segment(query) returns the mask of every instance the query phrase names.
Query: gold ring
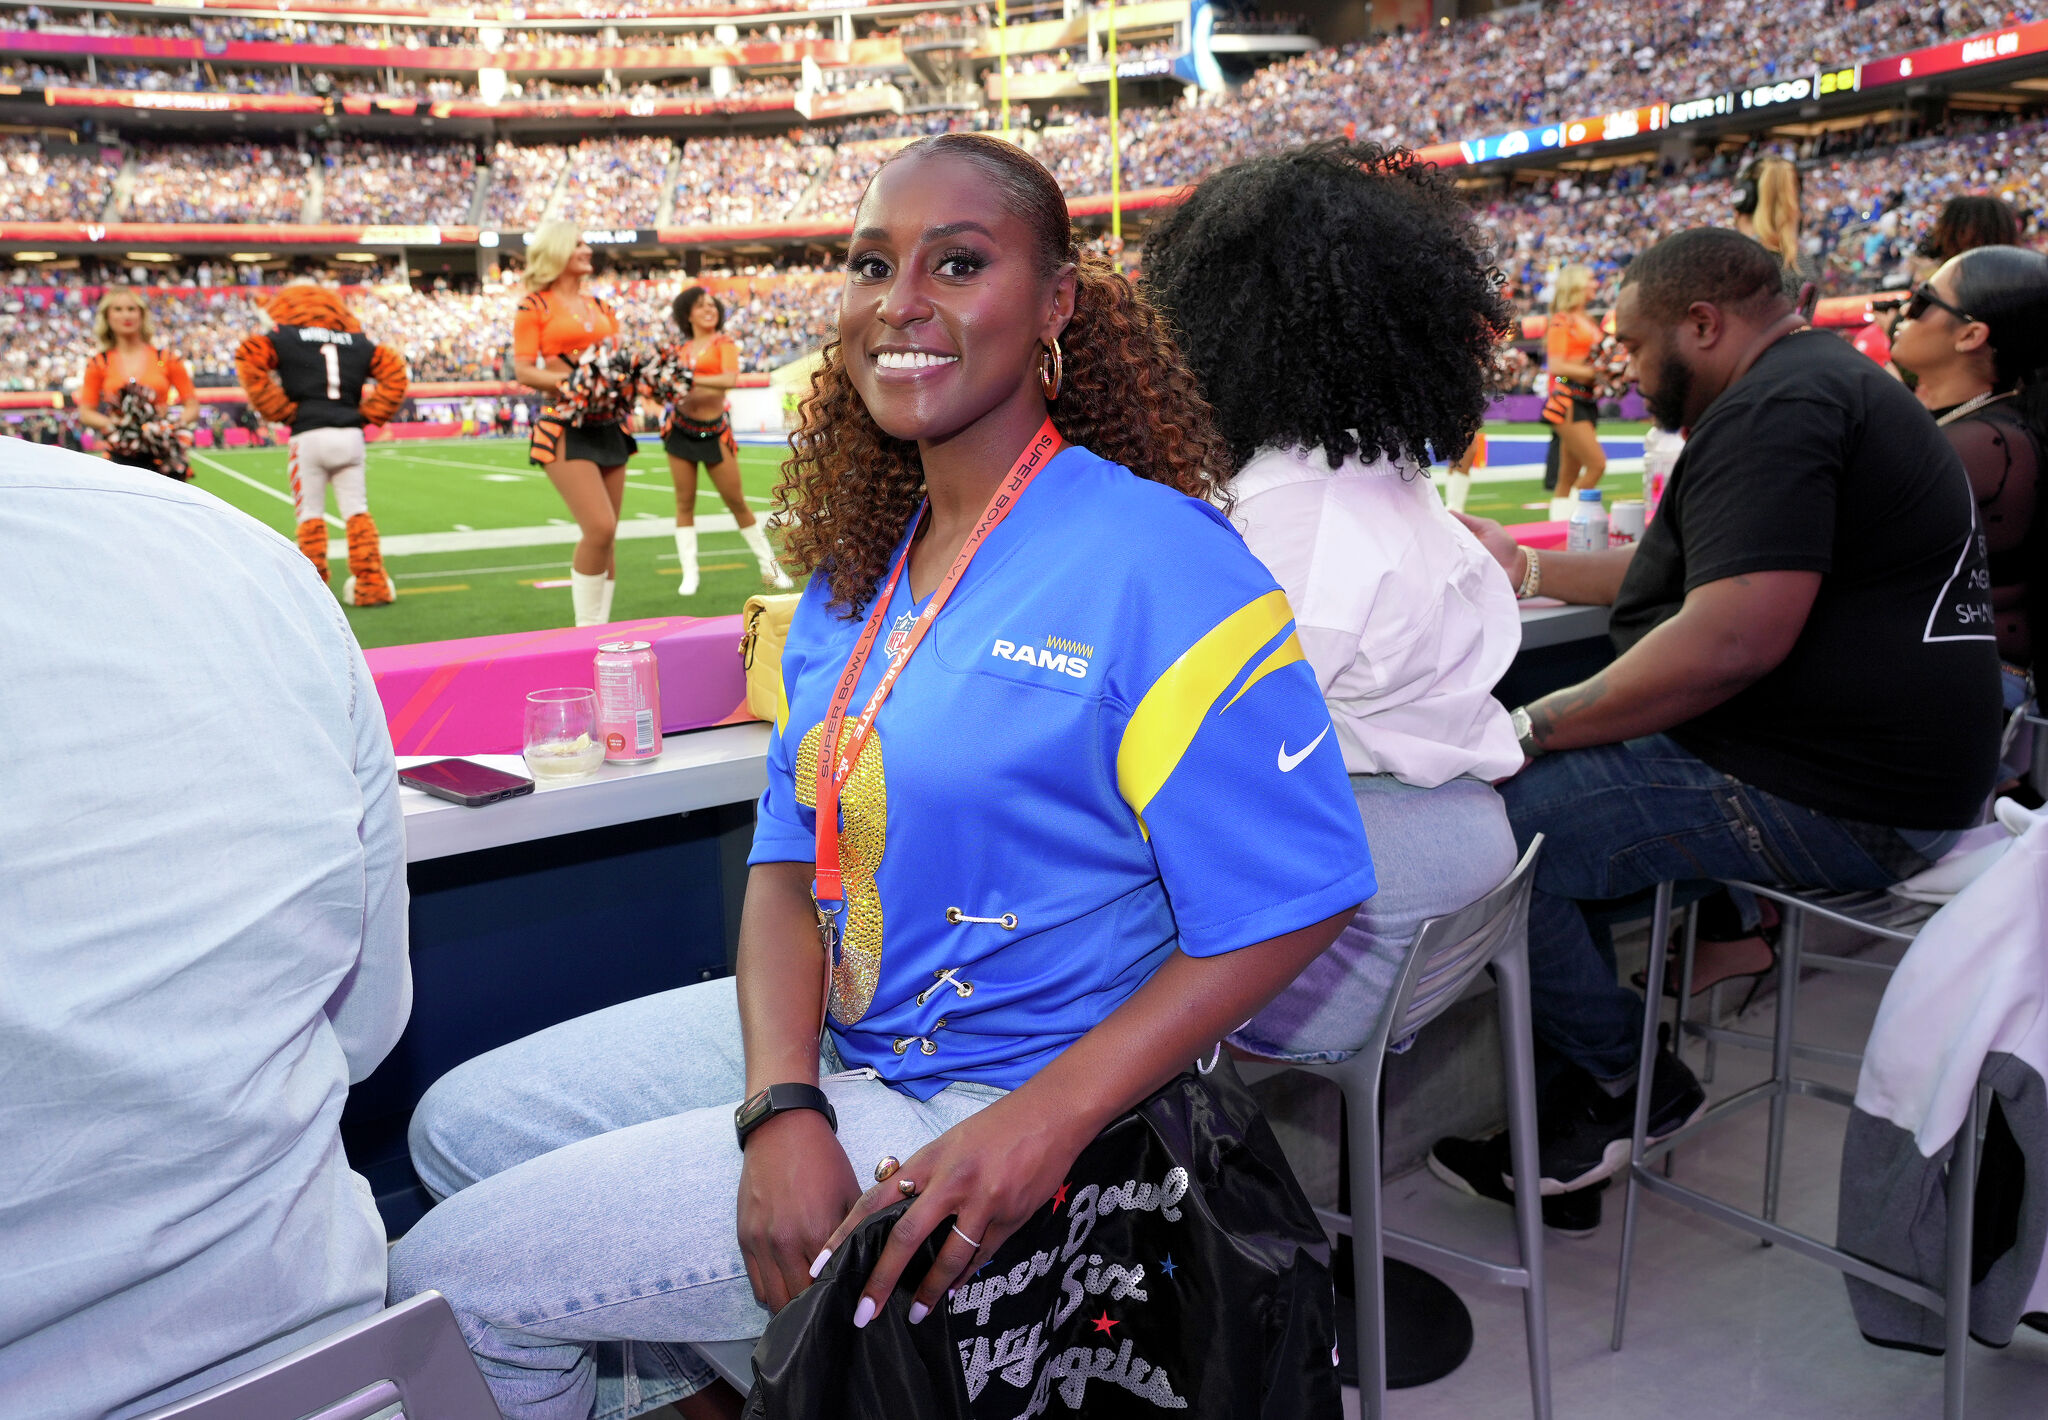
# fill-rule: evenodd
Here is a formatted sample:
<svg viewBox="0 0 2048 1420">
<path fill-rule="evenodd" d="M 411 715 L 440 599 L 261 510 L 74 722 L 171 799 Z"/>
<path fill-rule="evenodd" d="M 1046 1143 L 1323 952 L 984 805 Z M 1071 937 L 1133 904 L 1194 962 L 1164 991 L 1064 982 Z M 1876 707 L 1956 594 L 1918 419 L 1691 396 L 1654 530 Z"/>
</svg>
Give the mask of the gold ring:
<svg viewBox="0 0 2048 1420">
<path fill-rule="evenodd" d="M 918 1184 L 912 1180 L 904 1178 L 897 1181 L 898 1188 L 905 1197 L 911 1197 L 916 1195 L 918 1188 Z"/>
<path fill-rule="evenodd" d="M 901 1167 L 900 1161 L 893 1156 L 883 1156 L 875 1166 L 874 1177 L 877 1183 L 884 1182 L 896 1173 Z"/>
</svg>

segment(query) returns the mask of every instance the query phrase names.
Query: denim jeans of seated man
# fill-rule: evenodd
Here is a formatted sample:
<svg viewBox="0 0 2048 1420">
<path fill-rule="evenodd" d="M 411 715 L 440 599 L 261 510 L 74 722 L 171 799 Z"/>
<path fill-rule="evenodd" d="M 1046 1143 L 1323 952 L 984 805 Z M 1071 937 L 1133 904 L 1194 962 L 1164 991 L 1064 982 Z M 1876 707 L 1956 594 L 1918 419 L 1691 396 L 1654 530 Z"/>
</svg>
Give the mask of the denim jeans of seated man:
<svg viewBox="0 0 2048 1420">
<path fill-rule="evenodd" d="M 1916 834 L 1833 818 L 1748 785 L 1708 765 L 1661 733 L 1612 745 L 1557 752 L 1540 758 L 1500 786 L 1519 853 L 1539 832 L 1546 839 L 1536 867 L 1528 930 L 1534 1023 L 1539 1042 L 1605 1082 L 1627 1079 L 1637 1066 L 1644 1005 L 1640 996 L 1619 983 L 1609 924 L 1633 913 L 1615 911 L 1617 900 L 1646 895 L 1661 882 L 1733 878 L 1778 885 L 1854 890 L 1883 888 L 1921 869 L 1954 835 Z"/>
</svg>

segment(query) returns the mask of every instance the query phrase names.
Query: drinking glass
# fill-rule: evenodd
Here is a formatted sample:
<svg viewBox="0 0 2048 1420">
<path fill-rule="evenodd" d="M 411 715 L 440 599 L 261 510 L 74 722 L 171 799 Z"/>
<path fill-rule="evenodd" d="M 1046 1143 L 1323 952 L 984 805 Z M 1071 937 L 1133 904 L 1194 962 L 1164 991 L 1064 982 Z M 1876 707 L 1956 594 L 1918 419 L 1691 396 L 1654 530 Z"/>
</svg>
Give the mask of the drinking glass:
<svg viewBox="0 0 2048 1420">
<path fill-rule="evenodd" d="M 534 691 L 527 695 L 523 757 L 528 770 L 537 782 L 560 782 L 592 773 L 603 763 L 604 749 L 596 734 L 597 698 L 593 689 L 565 687 Z"/>
</svg>

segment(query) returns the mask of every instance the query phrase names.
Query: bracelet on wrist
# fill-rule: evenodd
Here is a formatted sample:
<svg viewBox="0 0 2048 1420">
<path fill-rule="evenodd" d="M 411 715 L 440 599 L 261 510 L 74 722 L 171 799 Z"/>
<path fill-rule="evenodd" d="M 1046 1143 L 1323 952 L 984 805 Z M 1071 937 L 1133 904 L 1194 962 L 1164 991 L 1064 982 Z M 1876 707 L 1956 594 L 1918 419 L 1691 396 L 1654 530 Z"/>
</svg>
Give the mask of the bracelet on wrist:
<svg viewBox="0 0 2048 1420">
<path fill-rule="evenodd" d="M 1528 599 L 1538 594 L 1541 580 L 1540 554 L 1533 548 L 1524 548 L 1525 564 L 1525 572 L 1516 594 L 1518 599 Z"/>
</svg>

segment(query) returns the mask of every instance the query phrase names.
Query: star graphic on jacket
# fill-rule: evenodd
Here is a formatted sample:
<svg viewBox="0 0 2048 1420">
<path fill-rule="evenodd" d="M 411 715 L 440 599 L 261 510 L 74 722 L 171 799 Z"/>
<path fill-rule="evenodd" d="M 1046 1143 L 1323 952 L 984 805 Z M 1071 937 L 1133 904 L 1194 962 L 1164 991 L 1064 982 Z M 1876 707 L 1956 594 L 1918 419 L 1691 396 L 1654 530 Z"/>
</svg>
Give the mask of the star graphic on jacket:
<svg viewBox="0 0 2048 1420">
<path fill-rule="evenodd" d="M 1178 1265 L 1174 1263 L 1169 1252 L 1160 1266 L 1161 1273 L 1169 1279 L 1173 1277 Z"/>
<path fill-rule="evenodd" d="M 1096 1331 L 1107 1334 L 1121 1322 L 1109 1318 L 1106 1309 L 1103 1315 L 1093 1320 L 1091 1324 Z"/>
<path fill-rule="evenodd" d="M 1068 1193 L 1071 1187 L 1071 1181 L 1062 1184 L 1057 1191 L 1052 1201 L 1052 1207 L 1055 1214 L 1066 1201 Z"/>
</svg>

